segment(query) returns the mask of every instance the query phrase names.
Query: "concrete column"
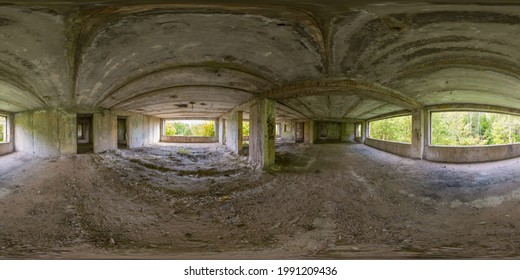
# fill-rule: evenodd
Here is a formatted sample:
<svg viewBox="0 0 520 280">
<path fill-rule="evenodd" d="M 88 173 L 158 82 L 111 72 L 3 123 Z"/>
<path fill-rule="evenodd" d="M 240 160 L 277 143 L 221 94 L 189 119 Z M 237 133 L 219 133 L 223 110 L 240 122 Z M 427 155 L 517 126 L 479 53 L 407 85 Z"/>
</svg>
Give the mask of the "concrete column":
<svg viewBox="0 0 520 280">
<path fill-rule="evenodd" d="M 428 110 L 423 110 L 423 157 L 421 158 L 428 160 L 429 152 L 429 148 L 431 141 L 431 112 Z"/>
<path fill-rule="evenodd" d="M 214 122 L 214 130 L 215 136 L 214 134 L 214 139 L 219 139 L 219 135 L 220 135 L 219 131 L 220 127 L 219 124 L 219 120 L 217 117 Z"/>
<path fill-rule="evenodd" d="M 275 163 L 275 146 L 276 130 L 275 111 L 276 105 L 275 101 L 268 99 L 260 99 L 258 102 L 250 106 L 250 117 L 249 124 L 250 122 L 249 156 L 250 162 L 260 168 L 265 168 Z"/>
<path fill-rule="evenodd" d="M 369 134 L 369 126 L 367 121 L 363 121 L 362 124 L 362 128 L 361 143 L 366 144 L 366 139 L 368 138 Z"/>
<path fill-rule="evenodd" d="M 226 127 L 225 125 L 226 119 L 222 118 L 219 118 L 219 131 L 218 136 L 219 142 L 221 145 L 225 145 L 226 141 Z"/>
<path fill-rule="evenodd" d="M 411 158 L 418 159 L 423 159 L 424 143 L 424 138 L 425 140 L 424 131 L 424 110 L 416 110 L 412 112 L 412 133 L 411 154 Z"/>
<path fill-rule="evenodd" d="M 110 110 L 104 110 L 100 113 L 95 113 L 93 116 L 93 149 L 94 153 L 100 153 L 109 150 L 113 150 L 117 149 L 117 115 L 113 115 Z"/>
<path fill-rule="evenodd" d="M 309 121 L 305 121 L 304 128 L 304 143 L 312 144 L 315 142 L 316 138 L 315 125 L 315 121 L 313 120 L 307 120 Z"/>
<path fill-rule="evenodd" d="M 225 143 L 228 148 L 235 153 L 238 154 L 242 151 L 243 145 L 242 125 L 243 123 L 243 114 L 241 110 L 236 112 L 230 113 L 230 116 L 226 119 L 225 130 L 226 140 L 225 138 Z"/>
</svg>

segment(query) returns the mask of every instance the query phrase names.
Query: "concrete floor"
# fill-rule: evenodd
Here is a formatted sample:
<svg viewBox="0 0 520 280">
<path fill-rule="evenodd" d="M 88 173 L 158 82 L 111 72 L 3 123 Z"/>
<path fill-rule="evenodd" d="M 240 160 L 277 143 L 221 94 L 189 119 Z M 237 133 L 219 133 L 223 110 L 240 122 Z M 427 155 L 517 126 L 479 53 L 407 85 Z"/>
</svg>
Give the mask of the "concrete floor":
<svg viewBox="0 0 520 280">
<path fill-rule="evenodd" d="M 520 196 L 518 158 L 500 162 L 465 165 L 431 163 L 391 155 L 360 144 L 278 144 L 277 149 L 277 164 L 269 172 L 258 172 L 249 168 L 246 157 L 235 156 L 223 147 L 215 144 L 193 145 L 178 145 L 161 144 L 149 147 L 105 153 L 47 158 L 34 158 L 18 153 L 0 157 L 1 174 L 0 201 L 0 245 L 2 258 L 171 258 L 176 259 L 225 258 L 255 259 L 288 258 L 517 258 L 520 247 L 519 218 Z"/>
</svg>

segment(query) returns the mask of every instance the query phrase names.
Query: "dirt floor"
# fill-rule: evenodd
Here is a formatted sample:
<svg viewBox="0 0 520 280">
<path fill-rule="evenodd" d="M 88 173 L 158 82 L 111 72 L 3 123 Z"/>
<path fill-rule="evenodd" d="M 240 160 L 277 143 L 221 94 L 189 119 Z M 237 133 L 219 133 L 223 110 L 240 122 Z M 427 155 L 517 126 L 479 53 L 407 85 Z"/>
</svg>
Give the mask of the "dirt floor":
<svg viewBox="0 0 520 280">
<path fill-rule="evenodd" d="M 96 259 L 105 258 L 230 259 L 315 258 L 324 259 L 375 258 L 520 258 L 520 176 L 519 159 L 490 163 L 463 165 L 434 163 L 403 158 L 357 144 L 278 144 L 277 149 L 277 164 L 269 172 L 251 170 L 246 158 L 234 155 L 222 146 L 210 144 L 185 146 L 162 144 L 138 149 L 51 158 L 35 158 L 19 153 L 0 157 L 0 258 L 79 258 Z"/>
</svg>

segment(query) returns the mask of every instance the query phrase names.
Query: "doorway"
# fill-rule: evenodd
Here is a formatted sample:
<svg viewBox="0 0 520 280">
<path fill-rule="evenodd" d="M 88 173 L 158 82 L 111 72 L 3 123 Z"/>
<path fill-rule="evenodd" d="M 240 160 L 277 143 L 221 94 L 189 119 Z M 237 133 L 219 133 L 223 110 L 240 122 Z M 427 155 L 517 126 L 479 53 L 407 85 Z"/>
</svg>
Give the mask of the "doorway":
<svg viewBox="0 0 520 280">
<path fill-rule="evenodd" d="M 127 135 L 127 119 L 123 117 L 118 117 L 117 122 L 117 139 L 118 149 L 124 149 L 128 148 Z"/>
<path fill-rule="evenodd" d="M 77 117 L 77 154 L 83 154 L 93 152 L 93 132 L 92 123 L 93 123 L 92 119 L 93 119 L 92 115 L 88 115 L 78 114 Z"/>
</svg>

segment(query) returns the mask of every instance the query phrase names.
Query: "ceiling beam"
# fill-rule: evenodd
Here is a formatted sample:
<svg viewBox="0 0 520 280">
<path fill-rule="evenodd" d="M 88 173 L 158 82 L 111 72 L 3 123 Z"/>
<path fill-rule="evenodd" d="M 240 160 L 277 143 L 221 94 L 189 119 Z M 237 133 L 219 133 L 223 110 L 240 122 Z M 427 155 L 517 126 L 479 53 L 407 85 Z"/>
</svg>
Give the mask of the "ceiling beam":
<svg viewBox="0 0 520 280">
<path fill-rule="evenodd" d="M 362 98 L 360 98 L 352 104 L 345 110 L 345 114 L 341 117 L 344 118 L 350 113 L 364 101 Z"/>
<path fill-rule="evenodd" d="M 297 117 L 298 118 L 309 118 L 306 115 L 291 107 L 280 102 L 277 102 L 277 106 L 281 108 L 279 109 L 282 110 L 288 113 Z"/>
</svg>

